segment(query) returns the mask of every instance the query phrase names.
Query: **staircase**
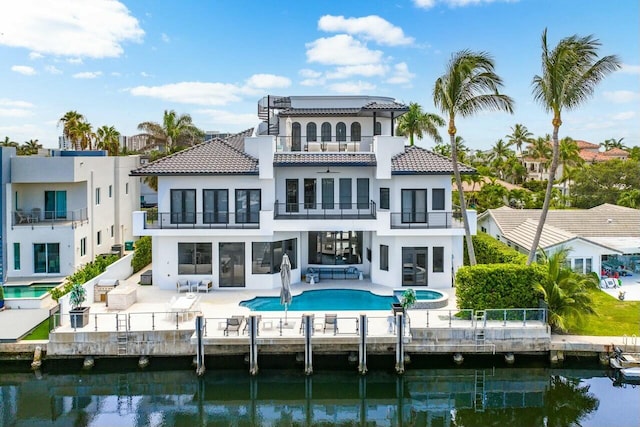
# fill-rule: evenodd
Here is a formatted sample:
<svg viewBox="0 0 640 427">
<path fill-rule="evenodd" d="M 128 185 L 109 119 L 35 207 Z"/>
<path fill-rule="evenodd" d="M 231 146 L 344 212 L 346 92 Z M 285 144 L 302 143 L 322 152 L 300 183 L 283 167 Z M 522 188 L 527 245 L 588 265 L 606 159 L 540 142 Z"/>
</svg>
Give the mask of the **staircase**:
<svg viewBox="0 0 640 427">
<path fill-rule="evenodd" d="M 475 392 L 474 407 L 477 412 L 484 412 L 485 408 L 485 379 L 486 381 L 485 371 L 475 371 Z"/>
<path fill-rule="evenodd" d="M 117 345 L 118 355 L 126 355 L 128 351 L 128 331 L 127 314 L 117 314 Z"/>
<path fill-rule="evenodd" d="M 267 128 L 268 135 L 279 135 L 279 129 L 277 116 L 273 110 L 277 110 L 289 108 L 291 107 L 291 101 L 289 97 L 277 96 L 270 95 L 261 99 L 258 103 L 258 111 L 257 113 L 260 120 L 269 123 L 268 130 Z"/>
</svg>

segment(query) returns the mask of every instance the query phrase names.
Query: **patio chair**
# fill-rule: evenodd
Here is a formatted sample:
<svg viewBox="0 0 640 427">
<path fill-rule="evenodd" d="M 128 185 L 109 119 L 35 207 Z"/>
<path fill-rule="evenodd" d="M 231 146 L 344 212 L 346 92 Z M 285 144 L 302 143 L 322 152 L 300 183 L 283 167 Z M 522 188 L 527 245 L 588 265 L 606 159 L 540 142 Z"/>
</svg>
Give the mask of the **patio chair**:
<svg viewBox="0 0 640 427">
<path fill-rule="evenodd" d="M 326 314 L 325 316 L 323 332 L 326 332 L 327 328 L 330 328 L 330 332 L 332 329 L 336 334 L 338 332 L 337 321 L 337 315 L 335 314 Z"/>
<path fill-rule="evenodd" d="M 213 287 L 212 281 L 207 279 L 204 279 L 199 282 L 196 287 L 196 291 L 199 292 L 204 292 L 208 293 Z"/>
<path fill-rule="evenodd" d="M 191 288 L 188 280 L 186 279 L 179 279 L 176 284 L 177 292 L 190 292 Z"/>
<path fill-rule="evenodd" d="M 36 223 L 40 221 L 41 213 L 41 209 L 39 208 L 33 208 L 31 211 L 31 221 Z"/>
<path fill-rule="evenodd" d="M 24 213 L 21 209 L 17 209 L 15 212 L 15 222 L 16 224 L 20 224 L 29 223 L 30 219 L 28 215 Z"/>
<path fill-rule="evenodd" d="M 224 335 L 227 336 L 229 335 L 229 332 L 236 332 L 239 337 L 240 333 L 240 330 L 242 323 L 244 319 L 244 316 L 231 316 L 233 317 L 227 319 L 227 323 L 225 328 L 224 331 Z"/>
</svg>

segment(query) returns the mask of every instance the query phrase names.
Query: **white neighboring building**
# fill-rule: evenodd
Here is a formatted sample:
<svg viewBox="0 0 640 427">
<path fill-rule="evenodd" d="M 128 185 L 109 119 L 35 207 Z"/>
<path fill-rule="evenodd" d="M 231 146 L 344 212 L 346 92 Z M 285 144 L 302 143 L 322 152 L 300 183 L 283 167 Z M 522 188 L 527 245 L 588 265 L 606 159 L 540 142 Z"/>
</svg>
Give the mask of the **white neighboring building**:
<svg viewBox="0 0 640 427">
<path fill-rule="evenodd" d="M 134 176 L 158 176 L 158 218 L 147 217 L 147 212 L 134 212 L 134 235 L 153 237 L 153 286 L 174 290 L 178 279 L 212 279 L 216 288 L 272 289 L 280 286 L 279 266 L 284 252 L 292 261 L 292 282 L 301 281 L 311 266 L 342 278 L 346 268 L 351 279 L 355 268 L 373 282 L 393 288 L 420 287 L 448 288 L 452 286 L 452 274 L 462 263 L 464 229 L 453 209 L 451 197 L 451 160 L 418 147 L 405 147 L 406 138 L 394 136 L 395 120 L 409 108 L 386 97 L 352 96 L 313 96 L 279 97 L 269 96 L 260 101 L 258 109 L 261 122 L 258 127 L 222 140 L 214 139 L 161 159 L 132 172 Z M 475 235 L 476 211 L 469 211 L 470 222 Z M 460 164 L 461 173 L 474 173 L 473 169 Z"/>
<path fill-rule="evenodd" d="M 553 210 L 549 211 L 542 233 L 539 246 L 548 254 L 563 246 L 571 249 L 569 260 L 572 269 L 580 273 L 601 272 L 603 268 L 623 266 L 633 274 L 640 273 L 640 210 L 608 204 L 604 204 L 593 208 L 582 210 L 573 209 Z M 513 209 L 509 207 L 501 207 L 497 209 L 489 209 L 478 216 L 478 227 L 484 232 L 527 255 L 532 244 L 541 213 L 541 209 Z"/>
<path fill-rule="evenodd" d="M 111 252 L 111 246 L 133 240 L 131 213 L 139 208 L 140 194 L 138 178 L 129 176 L 131 169 L 139 166 L 139 156 L 108 157 L 104 151 L 53 151 L 53 157 L 19 156 L 11 158 L 10 182 L 6 184 L 6 195 L 4 200 L 7 256 L 4 265 L 8 283 L 13 278 L 31 278 L 38 279 L 67 276 L 84 264 L 93 260 L 98 255 Z"/>
</svg>

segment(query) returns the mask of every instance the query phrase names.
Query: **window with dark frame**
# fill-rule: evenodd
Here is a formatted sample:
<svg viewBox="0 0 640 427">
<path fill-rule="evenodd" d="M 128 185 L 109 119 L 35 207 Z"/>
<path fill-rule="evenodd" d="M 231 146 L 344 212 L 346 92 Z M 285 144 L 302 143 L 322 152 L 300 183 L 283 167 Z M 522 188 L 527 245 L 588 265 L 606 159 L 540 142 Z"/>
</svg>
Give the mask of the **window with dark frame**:
<svg viewBox="0 0 640 427">
<path fill-rule="evenodd" d="M 294 213 L 299 212 L 298 198 L 299 196 L 299 183 L 298 179 L 286 179 L 285 183 L 286 191 L 286 204 L 285 208 L 286 212 L 292 212 Z"/>
<path fill-rule="evenodd" d="M 390 209 L 390 189 L 381 187 L 380 190 L 380 209 Z"/>
<path fill-rule="evenodd" d="M 336 125 L 336 141 L 339 142 L 346 142 L 346 126 L 344 122 L 338 122 Z"/>
<path fill-rule="evenodd" d="M 315 123 L 311 122 L 307 124 L 306 129 L 306 138 L 307 142 L 316 142 L 317 140 L 317 127 Z"/>
<path fill-rule="evenodd" d="M 357 178 L 356 184 L 357 188 L 357 209 L 368 209 L 370 200 L 369 195 L 369 178 Z"/>
<path fill-rule="evenodd" d="M 359 122 L 353 122 L 351 125 L 351 133 L 350 140 L 354 142 L 358 142 L 361 141 L 361 126 Z"/>
<path fill-rule="evenodd" d="M 178 274 L 212 274 L 212 243 L 178 243 Z"/>
<path fill-rule="evenodd" d="M 292 269 L 297 268 L 297 239 L 288 239 L 288 240 L 272 242 L 252 242 L 252 274 L 274 274 L 279 273 L 283 255 L 285 253 L 288 255 Z"/>
<path fill-rule="evenodd" d="M 445 208 L 445 189 L 435 188 L 433 189 L 432 190 L 432 210 L 444 210 Z"/>
<path fill-rule="evenodd" d="M 434 273 L 439 272 L 444 272 L 444 247 L 433 247 L 432 251 L 433 261 L 432 260 L 433 267 L 433 271 Z"/>
<path fill-rule="evenodd" d="M 195 223 L 196 211 L 196 189 L 171 189 L 171 224 L 191 224 Z"/>
<path fill-rule="evenodd" d="M 389 247 L 386 245 L 380 245 L 380 269 L 384 271 L 388 271 L 389 269 Z"/>
<path fill-rule="evenodd" d="M 352 178 L 339 178 L 339 195 L 340 209 L 351 209 L 352 193 Z"/>
<path fill-rule="evenodd" d="M 304 209 L 316 209 L 316 179 L 304 179 Z"/>
<path fill-rule="evenodd" d="M 203 223 L 208 224 L 225 224 L 229 222 L 228 203 L 228 189 L 203 189 Z"/>
<path fill-rule="evenodd" d="M 323 122 L 321 126 L 321 141 L 324 142 L 330 142 L 332 137 L 331 132 L 332 128 L 330 123 L 328 122 Z"/>
<path fill-rule="evenodd" d="M 261 193 L 259 189 L 237 189 L 235 193 L 236 197 L 236 209 L 235 213 L 236 217 L 236 223 L 259 223 L 259 218 L 261 202 Z"/>
<path fill-rule="evenodd" d="M 334 209 L 334 178 L 322 178 L 322 209 Z"/>
</svg>

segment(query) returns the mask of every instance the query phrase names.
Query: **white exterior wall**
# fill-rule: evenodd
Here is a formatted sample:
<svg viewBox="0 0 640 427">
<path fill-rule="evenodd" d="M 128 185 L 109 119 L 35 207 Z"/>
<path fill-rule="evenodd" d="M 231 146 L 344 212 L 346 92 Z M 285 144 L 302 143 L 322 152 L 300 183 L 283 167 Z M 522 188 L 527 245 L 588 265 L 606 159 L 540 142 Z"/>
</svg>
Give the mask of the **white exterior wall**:
<svg viewBox="0 0 640 427">
<path fill-rule="evenodd" d="M 561 247 L 569 248 L 568 259 L 571 263 L 571 268 L 575 268 L 575 259 L 578 258 L 592 258 L 592 271 L 600 275 L 602 266 L 601 260 L 603 255 L 615 255 L 619 253 L 601 246 L 589 242 L 581 239 L 574 239 L 562 245 L 559 245 L 545 249 L 545 252 L 549 255 L 556 251 Z"/>
</svg>

